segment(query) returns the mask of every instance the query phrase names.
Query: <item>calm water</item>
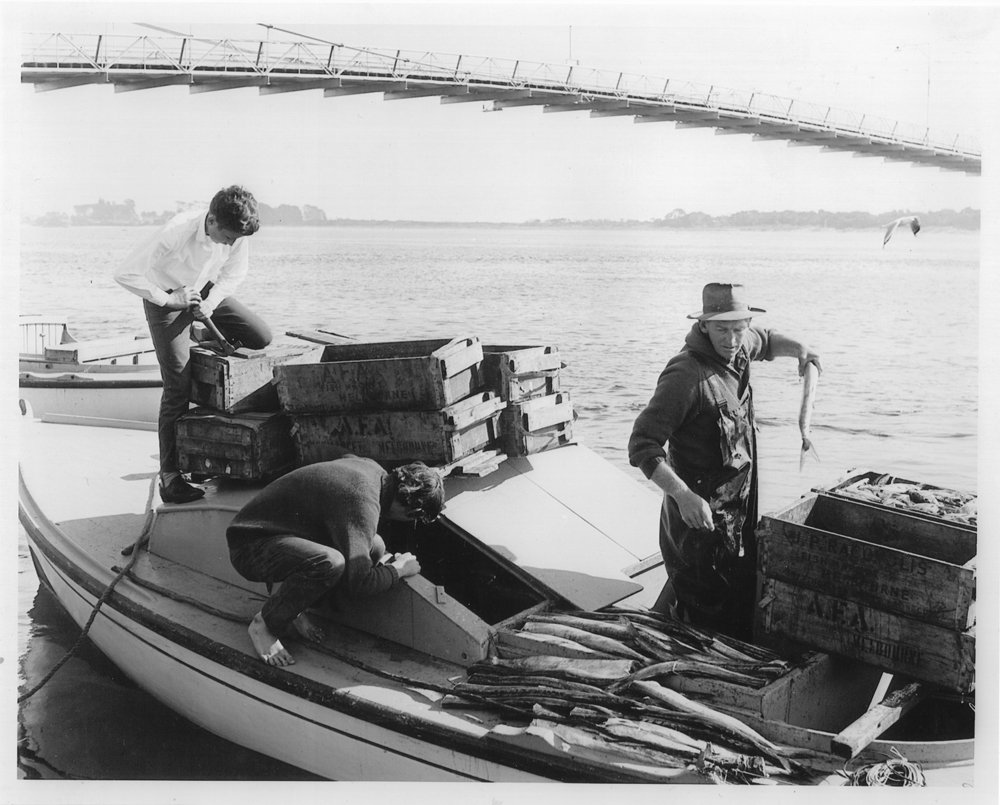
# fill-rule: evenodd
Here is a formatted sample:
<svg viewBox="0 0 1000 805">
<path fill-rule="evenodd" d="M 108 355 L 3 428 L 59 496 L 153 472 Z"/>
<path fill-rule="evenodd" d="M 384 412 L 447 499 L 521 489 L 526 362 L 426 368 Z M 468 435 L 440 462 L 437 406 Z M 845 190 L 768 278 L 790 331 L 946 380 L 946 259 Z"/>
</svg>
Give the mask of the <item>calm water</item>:
<svg viewBox="0 0 1000 805">
<path fill-rule="evenodd" d="M 794 360 L 753 365 L 760 432 L 762 506 L 766 512 L 781 508 L 818 485 L 830 485 L 852 469 L 872 469 L 945 486 L 975 490 L 977 450 L 978 234 L 923 230 L 918 238 L 897 235 L 883 251 L 880 231 L 640 231 L 509 228 L 267 228 L 253 238 L 251 274 L 238 296 L 269 319 L 276 332 L 322 326 L 360 338 L 397 339 L 476 335 L 485 343 L 555 344 L 567 365 L 562 377 L 580 417 L 575 431 L 579 439 L 645 484 L 638 472 L 627 465 L 626 444 L 633 420 L 647 401 L 663 364 L 681 346 L 706 281 L 739 281 L 748 286 L 751 303 L 769 312 L 756 321 L 805 340 L 822 355 L 824 369 L 816 401 L 813 441 L 822 460 L 799 472 L 797 419 L 800 391 Z M 298 779 L 303 774 L 217 739 L 163 710 L 92 649 L 79 654 L 22 709 L 19 727 L 21 776 L 104 779 Z M 79 337 L 146 332 L 140 302 L 111 281 L 113 267 L 144 230 L 129 228 L 44 229 L 22 228 L 21 312 L 65 313 Z M 19 645 L 22 680 L 35 683 L 75 640 L 75 627 L 37 583 L 21 532 L 19 544 Z"/>
</svg>

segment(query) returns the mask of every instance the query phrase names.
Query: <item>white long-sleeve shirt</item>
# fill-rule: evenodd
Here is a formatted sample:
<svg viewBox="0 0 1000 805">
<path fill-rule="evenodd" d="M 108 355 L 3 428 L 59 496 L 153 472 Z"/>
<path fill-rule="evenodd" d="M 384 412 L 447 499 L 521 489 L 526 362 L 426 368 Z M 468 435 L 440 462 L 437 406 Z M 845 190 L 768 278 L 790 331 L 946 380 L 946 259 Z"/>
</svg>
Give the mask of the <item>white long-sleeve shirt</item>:
<svg viewBox="0 0 1000 805">
<path fill-rule="evenodd" d="M 246 277 L 249 264 L 249 246 L 247 237 L 240 237 L 231 246 L 211 241 L 205 230 L 206 208 L 179 213 L 151 236 L 137 245 L 116 270 L 114 278 L 119 285 L 158 306 L 165 306 L 170 292 L 184 286 L 199 291 L 209 280 L 215 284 L 203 301 L 200 308 L 209 316 L 222 300 L 233 293 Z"/>
</svg>

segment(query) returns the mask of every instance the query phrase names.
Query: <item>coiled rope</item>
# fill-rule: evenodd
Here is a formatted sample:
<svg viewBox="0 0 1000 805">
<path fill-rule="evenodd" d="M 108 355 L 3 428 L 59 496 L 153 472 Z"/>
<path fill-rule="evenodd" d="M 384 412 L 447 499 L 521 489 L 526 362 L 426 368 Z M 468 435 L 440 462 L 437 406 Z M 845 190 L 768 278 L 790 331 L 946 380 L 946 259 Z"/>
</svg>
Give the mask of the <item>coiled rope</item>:
<svg viewBox="0 0 1000 805">
<path fill-rule="evenodd" d="M 868 764 L 852 772 L 846 772 L 849 786 L 888 786 L 897 787 L 926 786 L 926 782 L 921 765 L 906 760 L 896 748 L 892 747 L 891 753 L 895 756 L 884 761 Z"/>
<path fill-rule="evenodd" d="M 99 611 L 123 577 L 127 575 L 139 556 L 140 548 L 147 543 L 154 516 L 152 503 L 158 477 L 154 475 L 151 481 L 145 507 L 145 519 L 141 532 L 135 542 L 124 550 L 122 554 L 131 554 L 128 563 L 120 570 L 97 600 L 87 621 L 74 643 L 46 675 L 31 689 L 17 698 L 18 704 L 24 702 L 44 687 L 60 669 L 82 646 Z"/>
</svg>

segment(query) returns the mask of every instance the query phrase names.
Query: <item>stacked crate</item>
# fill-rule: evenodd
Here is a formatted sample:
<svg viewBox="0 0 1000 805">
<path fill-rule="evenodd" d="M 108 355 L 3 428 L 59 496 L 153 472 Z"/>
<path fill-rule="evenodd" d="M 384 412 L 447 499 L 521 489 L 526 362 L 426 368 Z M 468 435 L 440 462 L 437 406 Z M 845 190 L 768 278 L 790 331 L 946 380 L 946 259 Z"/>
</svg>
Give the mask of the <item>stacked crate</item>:
<svg viewBox="0 0 1000 805">
<path fill-rule="evenodd" d="M 976 527 L 849 498 L 831 489 L 818 492 L 773 515 L 763 517 L 758 532 L 758 599 L 755 634 L 758 641 L 776 646 L 788 641 L 858 660 L 879 669 L 939 685 L 964 694 L 975 688 Z"/>
<path fill-rule="evenodd" d="M 562 365 L 558 349 L 552 346 L 485 346 L 483 363 L 484 375 L 488 386 L 499 394 L 505 405 L 500 417 L 500 446 L 508 456 L 527 455 L 570 443 L 573 437 L 574 412 L 569 392 L 560 389 L 560 372 Z"/>
<path fill-rule="evenodd" d="M 275 346 L 260 350 L 241 349 L 229 357 L 203 347 L 191 348 L 191 401 L 198 406 L 179 418 L 176 430 L 179 468 L 185 472 L 231 478 L 244 481 L 267 481 L 292 469 L 295 463 L 290 420 L 281 410 L 273 381 L 274 368 L 285 363 L 313 360 L 318 348 L 305 344 L 301 346 Z"/>
<path fill-rule="evenodd" d="M 324 347 L 317 361 L 280 365 L 273 371 L 281 409 L 290 417 L 297 464 L 304 465 L 332 459 L 346 451 L 367 457 L 389 466 L 419 460 L 433 466 L 451 465 L 471 455 L 496 446 L 498 417 L 504 401 L 487 388 L 482 375 L 483 349 L 478 338 L 333 344 Z"/>
</svg>

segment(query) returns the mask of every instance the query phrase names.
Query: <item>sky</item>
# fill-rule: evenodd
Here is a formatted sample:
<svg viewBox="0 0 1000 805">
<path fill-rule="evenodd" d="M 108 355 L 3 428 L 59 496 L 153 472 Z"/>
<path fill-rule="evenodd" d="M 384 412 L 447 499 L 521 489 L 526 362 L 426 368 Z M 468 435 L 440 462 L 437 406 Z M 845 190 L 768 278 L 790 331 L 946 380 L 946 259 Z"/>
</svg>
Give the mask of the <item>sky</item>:
<svg viewBox="0 0 1000 805">
<path fill-rule="evenodd" d="M 255 87 L 192 95 L 185 86 L 116 94 L 107 84 L 47 92 L 8 82 L 5 104 L 16 121 L 6 129 L 7 196 L 7 210 L 29 217 L 97 201 L 133 200 L 140 211 L 172 210 L 180 202 L 207 201 L 221 185 L 243 183 L 265 204 L 315 205 L 332 218 L 447 221 L 519 221 L 554 218 L 655 220 L 676 208 L 721 215 L 743 210 L 924 210 L 981 207 L 983 178 L 776 142 L 753 141 L 749 135 L 717 136 L 712 129 L 676 129 L 673 123 L 635 124 L 632 117 L 593 119 L 585 112 L 547 115 L 538 107 L 511 108 L 485 115 L 481 103 L 442 104 L 437 97 L 387 101 L 378 93 L 324 99 L 321 89 L 261 97 Z M 990 46 L 1000 24 L 997 7 L 926 5 L 605 4 L 423 3 L 338 5 L 147 3 L 38 3 L 2 3 L 8 50 L 21 50 L 12 30 L 163 37 L 162 28 L 211 39 L 290 41 L 298 37 L 259 24 L 354 47 L 482 56 L 646 75 L 775 95 L 931 127 L 932 132 L 984 137 Z M 19 52 L 4 54 L 16 82 Z"/>
</svg>

